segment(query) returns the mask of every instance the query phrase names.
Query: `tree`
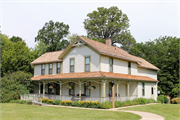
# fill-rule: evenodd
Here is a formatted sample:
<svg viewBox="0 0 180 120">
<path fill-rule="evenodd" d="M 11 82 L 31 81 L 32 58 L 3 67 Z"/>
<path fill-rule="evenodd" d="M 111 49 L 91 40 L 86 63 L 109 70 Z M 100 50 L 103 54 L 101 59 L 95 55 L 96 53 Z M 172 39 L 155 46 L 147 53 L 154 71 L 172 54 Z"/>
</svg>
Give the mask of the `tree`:
<svg viewBox="0 0 180 120">
<path fill-rule="evenodd" d="M 33 91 L 33 85 L 31 80 L 30 79 L 32 76 L 32 74 L 27 73 L 20 71 L 16 71 L 18 72 L 10 73 L 10 72 L 4 75 L 4 77 L 2 77 L 0 81 L 1 83 L 1 88 L 0 92 L 1 102 L 8 102 L 12 100 L 15 100 L 20 99 L 20 95 L 23 94 L 28 94 Z"/>
<path fill-rule="evenodd" d="M 3 77 L 5 73 L 18 71 L 19 70 L 28 72 L 33 73 L 33 67 L 29 64 L 34 60 L 34 56 L 30 49 L 26 46 L 24 41 L 18 41 L 13 43 L 6 35 L 2 34 L 1 35 L 0 37 L 2 38 L 1 45 L 1 77 Z"/>
<path fill-rule="evenodd" d="M 136 42 L 133 36 L 131 35 L 129 29 L 128 31 L 129 25 L 129 20 L 126 14 L 123 14 L 121 10 L 118 9 L 118 7 L 113 7 L 115 6 L 108 8 L 100 7 L 96 9 L 99 11 L 94 11 L 91 13 L 87 14 L 87 18 L 88 17 L 83 23 L 84 23 L 84 27 L 87 31 L 87 37 L 93 39 L 101 39 L 98 41 L 106 43 L 105 42 L 106 37 L 107 38 L 111 38 L 112 40 L 112 45 L 116 45 L 113 43 L 117 43 L 121 44 L 121 48 L 122 48 L 127 51 L 128 51 L 131 46 Z"/>
<path fill-rule="evenodd" d="M 14 36 L 10 38 L 10 41 L 14 42 L 12 43 L 17 43 L 18 41 L 22 42 L 23 41 L 22 38 L 21 38 L 17 36 L 18 37 Z"/>
<path fill-rule="evenodd" d="M 169 95 L 172 97 L 177 97 L 179 92 L 179 42 L 180 38 L 173 37 L 167 36 L 163 36 L 165 37 L 158 37 L 160 38 L 153 40 L 155 41 L 149 41 L 145 43 L 137 43 L 130 49 L 129 53 L 143 58 L 149 62 L 156 66 L 161 70 L 159 71 L 158 72 L 158 78 L 159 82 L 158 85 L 158 89 L 162 95 Z"/>
<path fill-rule="evenodd" d="M 73 34 L 69 36 L 68 37 L 69 41 L 72 42 L 77 36 L 77 34 Z"/>
<path fill-rule="evenodd" d="M 63 47 L 67 47 L 61 44 L 62 41 L 68 44 L 68 41 L 63 39 L 65 36 L 66 38 L 69 33 L 69 25 L 67 25 L 62 22 L 61 23 L 59 22 L 55 22 L 55 23 L 51 20 L 48 22 L 46 22 L 42 29 L 41 28 L 38 32 L 38 34 L 35 38 L 35 42 L 40 41 L 41 41 L 47 45 L 48 46 L 46 51 L 48 52 L 53 51 L 55 51 L 63 49 Z"/>
<path fill-rule="evenodd" d="M 43 42 L 42 41 L 38 41 L 36 45 L 35 46 L 35 47 L 32 51 L 35 57 L 35 59 L 39 57 L 46 52 L 46 51 L 48 47 L 48 45 L 47 45 Z"/>
</svg>

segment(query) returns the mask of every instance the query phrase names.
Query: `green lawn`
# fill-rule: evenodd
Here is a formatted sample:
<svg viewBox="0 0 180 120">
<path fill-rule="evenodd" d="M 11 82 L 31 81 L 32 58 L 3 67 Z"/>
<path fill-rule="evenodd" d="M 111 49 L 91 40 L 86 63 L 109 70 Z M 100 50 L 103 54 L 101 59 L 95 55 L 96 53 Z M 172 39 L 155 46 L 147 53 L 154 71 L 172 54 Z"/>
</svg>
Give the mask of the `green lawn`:
<svg viewBox="0 0 180 120">
<path fill-rule="evenodd" d="M 107 111 L 91 110 L 87 110 L 71 108 L 53 107 L 44 106 L 32 105 L 21 104 L 13 103 L 2 103 L 0 104 L 1 108 L 1 120 L 7 120 L 12 119 L 14 120 L 19 119 L 27 120 L 25 119 L 35 120 L 40 119 L 38 120 L 53 119 L 64 119 L 62 120 L 69 119 L 83 119 L 81 120 L 88 119 L 141 119 L 141 116 L 139 116 L 135 114 L 123 112 L 113 111 Z"/>
<path fill-rule="evenodd" d="M 120 110 L 129 110 L 142 111 L 154 113 L 162 116 L 167 120 L 179 120 L 180 118 L 180 105 L 176 104 L 157 104 L 153 105 L 141 106 L 136 107 L 126 108 Z"/>
</svg>

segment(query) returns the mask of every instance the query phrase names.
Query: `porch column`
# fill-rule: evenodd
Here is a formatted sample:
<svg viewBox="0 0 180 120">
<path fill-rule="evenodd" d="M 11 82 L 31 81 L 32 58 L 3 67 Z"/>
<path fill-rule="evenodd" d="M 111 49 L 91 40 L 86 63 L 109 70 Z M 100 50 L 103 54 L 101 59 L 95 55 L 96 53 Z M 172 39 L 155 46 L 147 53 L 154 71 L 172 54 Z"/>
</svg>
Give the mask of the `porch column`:
<svg viewBox="0 0 180 120">
<path fill-rule="evenodd" d="M 118 100 L 118 96 L 119 98 L 118 93 L 118 92 L 119 80 L 117 82 L 117 94 L 116 98 L 117 96 L 117 102 Z"/>
<path fill-rule="evenodd" d="M 79 79 L 79 99 L 81 102 L 81 81 Z"/>
<path fill-rule="evenodd" d="M 138 83 L 140 82 L 137 82 L 136 89 L 137 94 L 136 92 L 137 95 L 137 99 L 138 97 Z"/>
<path fill-rule="evenodd" d="M 129 81 L 127 84 L 127 91 L 128 101 L 129 99 Z"/>
<path fill-rule="evenodd" d="M 40 90 L 41 87 L 41 83 L 39 81 L 39 94 L 40 96 L 40 92 L 41 88 Z"/>
<path fill-rule="evenodd" d="M 43 99 L 45 96 L 45 82 L 43 80 Z"/>
<path fill-rule="evenodd" d="M 60 89 L 60 100 L 62 100 L 62 81 L 59 81 Z"/>
<path fill-rule="evenodd" d="M 106 83 L 105 82 L 107 81 L 103 80 L 102 79 L 103 85 L 103 102 L 105 102 L 105 85 Z"/>
</svg>

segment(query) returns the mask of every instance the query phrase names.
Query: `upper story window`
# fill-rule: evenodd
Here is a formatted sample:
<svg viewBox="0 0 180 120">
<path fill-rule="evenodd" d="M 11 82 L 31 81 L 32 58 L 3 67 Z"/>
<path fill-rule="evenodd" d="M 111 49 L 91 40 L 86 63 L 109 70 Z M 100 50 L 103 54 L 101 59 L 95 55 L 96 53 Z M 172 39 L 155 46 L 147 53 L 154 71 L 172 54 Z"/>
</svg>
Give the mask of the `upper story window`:
<svg viewBox="0 0 180 120">
<path fill-rule="evenodd" d="M 145 83 L 142 83 L 142 96 L 146 95 L 145 94 Z"/>
<path fill-rule="evenodd" d="M 57 63 L 57 73 L 58 75 L 61 71 L 60 70 L 60 63 Z"/>
<path fill-rule="evenodd" d="M 74 72 L 74 58 L 73 58 L 71 59 L 70 60 L 70 72 Z"/>
<path fill-rule="evenodd" d="M 110 72 L 113 72 L 113 58 L 110 58 Z"/>
<path fill-rule="evenodd" d="M 49 66 L 49 74 L 52 74 L 52 63 L 50 63 Z"/>
<path fill-rule="evenodd" d="M 85 57 L 85 72 L 89 72 L 90 70 L 90 57 Z"/>
<path fill-rule="evenodd" d="M 128 74 L 131 74 L 131 62 L 128 62 Z"/>
<path fill-rule="evenodd" d="M 41 67 L 41 75 L 44 75 L 45 73 L 45 64 L 42 64 Z"/>
</svg>

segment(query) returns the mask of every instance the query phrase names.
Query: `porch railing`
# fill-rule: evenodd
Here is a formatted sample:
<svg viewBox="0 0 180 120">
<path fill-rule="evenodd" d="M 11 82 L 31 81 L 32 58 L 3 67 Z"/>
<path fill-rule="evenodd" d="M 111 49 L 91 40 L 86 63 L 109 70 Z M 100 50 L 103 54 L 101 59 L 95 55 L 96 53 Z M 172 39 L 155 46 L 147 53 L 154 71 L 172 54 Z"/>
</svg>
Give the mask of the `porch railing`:
<svg viewBox="0 0 180 120">
<path fill-rule="evenodd" d="M 42 102 L 43 94 L 23 94 L 22 96 L 21 94 L 21 99 L 23 100 L 27 100 L 25 101 L 29 100 L 39 102 L 43 103 Z M 94 101 L 103 102 L 103 97 L 91 96 L 89 97 L 85 96 L 81 96 L 81 101 L 86 100 Z M 72 96 L 66 95 L 62 95 L 61 98 L 63 100 L 68 100 L 77 101 L 79 100 L 79 96 Z M 55 100 L 60 99 L 60 95 L 46 94 L 45 93 L 44 98 L 52 99 L 50 100 Z M 128 100 L 128 96 L 123 96 L 119 97 L 115 96 L 115 101 L 124 101 Z M 105 97 L 105 101 L 112 101 L 112 97 Z M 138 95 L 133 95 L 135 96 L 129 96 L 129 99 L 132 100 L 138 97 L 136 96 Z"/>
</svg>

